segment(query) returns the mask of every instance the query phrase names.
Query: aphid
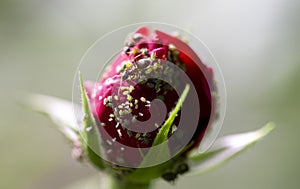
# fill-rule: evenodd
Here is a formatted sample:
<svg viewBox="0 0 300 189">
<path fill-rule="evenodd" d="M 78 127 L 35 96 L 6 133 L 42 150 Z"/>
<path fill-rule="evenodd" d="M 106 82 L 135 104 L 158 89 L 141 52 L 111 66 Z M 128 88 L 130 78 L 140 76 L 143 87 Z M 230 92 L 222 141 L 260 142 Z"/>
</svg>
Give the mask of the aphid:
<svg viewBox="0 0 300 189">
<path fill-rule="evenodd" d="M 110 140 L 106 140 L 106 142 L 110 145 L 112 145 L 112 142 Z"/>
<path fill-rule="evenodd" d="M 170 181 L 174 181 L 177 177 L 177 174 L 172 172 L 168 172 L 170 173 L 164 173 L 162 176 L 163 179 L 170 182 Z"/>
<path fill-rule="evenodd" d="M 143 102 L 146 102 L 146 99 L 143 97 L 142 97 L 139 99 Z"/>
<path fill-rule="evenodd" d="M 140 68 L 145 68 L 152 62 L 148 59 L 141 59 L 137 61 L 137 66 Z"/>
<path fill-rule="evenodd" d="M 86 130 L 88 132 L 92 130 L 92 129 L 91 125 L 90 127 L 87 127 Z"/>
<path fill-rule="evenodd" d="M 189 166 L 185 163 L 182 164 L 177 167 L 177 173 L 179 174 L 183 174 L 189 171 Z"/>
<path fill-rule="evenodd" d="M 122 134 L 120 129 L 117 129 L 117 130 L 119 137 L 122 137 Z"/>
</svg>

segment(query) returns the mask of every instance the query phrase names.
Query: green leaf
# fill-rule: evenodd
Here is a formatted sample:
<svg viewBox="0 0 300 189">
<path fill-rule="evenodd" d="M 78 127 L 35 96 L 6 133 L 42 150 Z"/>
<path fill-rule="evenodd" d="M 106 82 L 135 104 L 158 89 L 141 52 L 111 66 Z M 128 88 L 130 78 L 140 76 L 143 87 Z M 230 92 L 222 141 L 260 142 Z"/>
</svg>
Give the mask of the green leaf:
<svg viewBox="0 0 300 189">
<path fill-rule="evenodd" d="M 157 135 L 153 143 L 153 146 L 157 145 L 167 140 L 169 131 L 170 131 L 171 127 L 172 126 L 175 119 L 189 91 L 190 87 L 191 86 L 187 85 L 186 86 L 176 105 L 174 109 L 171 113 L 167 120 L 166 120 L 164 124 Z"/>
<path fill-rule="evenodd" d="M 150 162 L 155 162 L 155 159 L 163 157 L 166 158 L 166 157 L 170 157 L 169 146 L 168 148 L 168 143 L 163 143 L 168 139 L 168 135 L 172 127 L 174 121 L 189 91 L 190 87 L 188 84 L 187 84 L 175 107 L 173 111 L 170 114 L 168 118 L 162 126 L 155 138 L 152 147 L 144 157 L 142 163 L 141 162 L 141 167 L 147 166 L 149 161 Z M 158 148 L 160 149 L 154 148 L 153 147 L 159 144 L 162 145 Z"/>
<path fill-rule="evenodd" d="M 78 124 L 75 117 L 74 112 L 75 109 L 80 109 L 79 105 L 72 104 L 72 102 L 54 97 L 43 95 L 37 94 L 27 95 L 25 105 L 28 106 L 34 110 L 43 114 L 47 116 L 54 122 L 56 127 L 55 128 L 59 131 L 68 139 L 72 142 L 75 142 L 79 140 L 78 125 Z"/>
<path fill-rule="evenodd" d="M 85 154 L 88 158 L 94 165 L 100 169 L 105 169 L 104 164 L 102 158 L 97 154 L 101 154 L 101 147 L 100 142 L 101 140 L 98 128 L 93 116 L 90 110 L 89 103 L 86 92 L 85 91 L 82 78 L 82 76 L 79 72 L 79 77 L 81 90 L 82 104 L 82 109 L 84 114 L 83 123 L 83 129 L 81 132 L 82 138 L 82 142 L 85 149 Z"/>
<path fill-rule="evenodd" d="M 211 170 L 218 167 L 222 165 L 229 160 L 242 152 L 253 145 L 272 131 L 275 127 L 274 123 L 269 123 L 260 129 L 252 132 L 245 133 L 226 136 L 221 138 L 216 141 L 208 152 L 200 154 L 201 153 L 195 152 L 190 154 L 188 160 L 189 158 L 189 164 L 191 168 L 191 174 L 201 174 Z"/>
</svg>

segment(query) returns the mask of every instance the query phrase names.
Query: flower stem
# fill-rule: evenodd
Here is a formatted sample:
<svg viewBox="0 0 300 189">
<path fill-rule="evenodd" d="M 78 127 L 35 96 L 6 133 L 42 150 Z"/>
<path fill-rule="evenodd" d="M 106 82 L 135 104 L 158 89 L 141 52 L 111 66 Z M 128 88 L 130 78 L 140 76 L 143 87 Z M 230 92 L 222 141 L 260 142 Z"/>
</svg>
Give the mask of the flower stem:
<svg viewBox="0 0 300 189">
<path fill-rule="evenodd" d="M 152 188 L 149 186 L 151 186 L 150 182 L 145 183 L 141 182 L 134 182 L 130 180 L 123 178 L 119 178 L 112 176 L 111 176 L 110 180 L 111 185 L 111 189 L 148 189 Z"/>
</svg>

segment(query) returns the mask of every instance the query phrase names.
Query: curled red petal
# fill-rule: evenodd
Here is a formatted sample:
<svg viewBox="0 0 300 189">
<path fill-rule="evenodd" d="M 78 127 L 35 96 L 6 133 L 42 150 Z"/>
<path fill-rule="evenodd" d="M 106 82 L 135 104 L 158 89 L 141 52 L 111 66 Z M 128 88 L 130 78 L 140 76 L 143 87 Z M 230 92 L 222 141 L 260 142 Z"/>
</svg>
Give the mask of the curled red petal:
<svg viewBox="0 0 300 189">
<path fill-rule="evenodd" d="M 139 28 L 134 32 L 137 33 L 141 34 L 145 36 L 149 36 L 150 35 L 150 31 L 149 27 L 145 26 Z"/>
</svg>

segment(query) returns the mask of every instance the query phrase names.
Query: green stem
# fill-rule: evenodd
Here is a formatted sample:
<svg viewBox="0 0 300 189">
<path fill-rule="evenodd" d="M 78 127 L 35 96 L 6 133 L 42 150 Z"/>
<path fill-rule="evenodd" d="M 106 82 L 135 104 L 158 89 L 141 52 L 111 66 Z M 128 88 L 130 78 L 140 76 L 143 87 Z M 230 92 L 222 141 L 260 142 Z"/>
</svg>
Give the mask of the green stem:
<svg viewBox="0 0 300 189">
<path fill-rule="evenodd" d="M 151 187 L 151 186 L 150 182 L 145 183 L 141 182 L 133 182 L 133 181 L 122 178 L 118 178 L 111 176 L 110 181 L 111 185 L 111 189 L 150 189 Z"/>
</svg>

